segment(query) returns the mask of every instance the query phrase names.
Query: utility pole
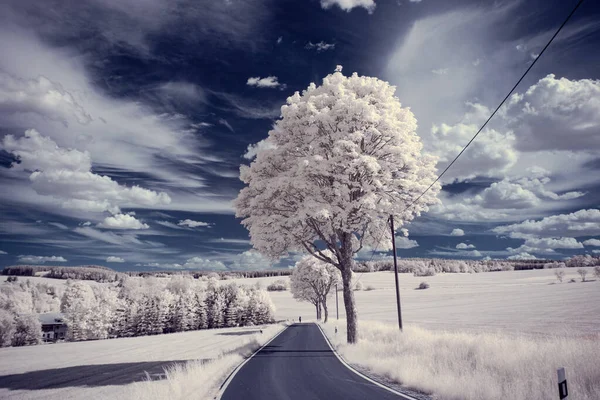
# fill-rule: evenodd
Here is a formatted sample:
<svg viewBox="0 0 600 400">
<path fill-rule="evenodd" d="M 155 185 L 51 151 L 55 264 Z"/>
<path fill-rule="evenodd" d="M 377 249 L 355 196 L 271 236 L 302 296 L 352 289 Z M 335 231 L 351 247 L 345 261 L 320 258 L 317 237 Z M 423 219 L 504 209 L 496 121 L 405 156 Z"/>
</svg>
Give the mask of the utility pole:
<svg viewBox="0 0 600 400">
<path fill-rule="evenodd" d="M 394 266 L 395 277 L 396 295 L 397 302 L 398 322 L 399 328 L 401 332 L 403 328 L 402 323 L 401 308 L 400 295 L 398 275 L 397 260 L 396 250 L 395 235 L 394 222 L 393 215 L 391 215 L 390 218 L 391 229 L 392 239 L 393 250 Z"/>
<path fill-rule="evenodd" d="M 338 297 L 338 286 L 336 282 L 335 286 L 336 296 L 336 317 L 338 321 L 339 319 L 339 314 Z"/>
</svg>

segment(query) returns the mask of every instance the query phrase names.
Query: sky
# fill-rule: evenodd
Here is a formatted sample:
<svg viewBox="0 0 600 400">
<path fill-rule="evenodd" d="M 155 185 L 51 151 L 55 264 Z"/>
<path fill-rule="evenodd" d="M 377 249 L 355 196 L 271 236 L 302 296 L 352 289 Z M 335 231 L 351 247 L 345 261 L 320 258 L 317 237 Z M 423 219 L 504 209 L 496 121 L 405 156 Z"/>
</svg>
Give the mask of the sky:
<svg viewBox="0 0 600 400">
<path fill-rule="evenodd" d="M 479 128 L 530 64 L 575 5 L 575 0 L 387 0 L 82 0 L 78 2 L 7 0 L 0 7 L 0 266 L 19 264 L 62 265 L 103 265 L 119 270 L 249 270 L 287 267 L 300 257 L 299 253 L 275 262 L 252 250 L 247 231 L 235 217 L 232 201 L 242 187 L 238 167 L 251 162 L 288 97 L 343 66 L 343 72 L 376 77 L 394 84 L 399 101 L 414 112 L 425 152 L 438 156 L 437 170 L 442 171 Z M 442 179 L 441 202 L 408 226 L 409 238 L 398 238 L 399 257 L 561 259 L 577 254 L 600 254 L 600 4 L 589 0 L 583 4 L 488 126 Z M 373 254 L 363 251 L 357 257 L 369 260 Z"/>
</svg>

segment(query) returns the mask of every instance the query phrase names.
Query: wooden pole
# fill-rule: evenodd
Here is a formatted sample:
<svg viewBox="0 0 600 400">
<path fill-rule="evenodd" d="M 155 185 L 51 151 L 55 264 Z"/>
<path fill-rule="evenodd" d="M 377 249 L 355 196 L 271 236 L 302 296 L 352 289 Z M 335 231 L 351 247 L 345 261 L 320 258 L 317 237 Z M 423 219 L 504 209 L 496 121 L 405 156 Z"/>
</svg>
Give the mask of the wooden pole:
<svg viewBox="0 0 600 400">
<path fill-rule="evenodd" d="M 390 217 L 392 240 L 393 249 L 394 269 L 395 274 L 396 296 L 397 301 L 398 323 L 400 331 L 402 331 L 403 327 L 402 321 L 401 310 L 400 292 L 398 275 L 397 260 L 396 250 L 395 235 L 394 223 L 393 214 Z"/>
</svg>

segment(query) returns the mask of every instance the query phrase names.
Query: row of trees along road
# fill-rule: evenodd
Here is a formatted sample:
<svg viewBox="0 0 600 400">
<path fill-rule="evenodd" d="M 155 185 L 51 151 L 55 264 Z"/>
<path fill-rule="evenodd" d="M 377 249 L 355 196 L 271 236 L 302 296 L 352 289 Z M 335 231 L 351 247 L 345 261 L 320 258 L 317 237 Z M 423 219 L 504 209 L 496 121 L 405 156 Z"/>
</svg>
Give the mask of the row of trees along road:
<svg viewBox="0 0 600 400">
<path fill-rule="evenodd" d="M 312 256 L 306 256 L 297 262 L 290 278 L 290 289 L 293 296 L 297 300 L 309 302 L 315 306 L 317 319 L 321 319 L 322 315 L 321 312 L 324 311 L 324 322 L 328 322 L 328 315 L 327 298 L 332 288 L 341 282 L 341 278 L 340 271 L 333 265 L 322 261 Z M 327 250 L 323 252 L 332 257 L 334 256 Z"/>
<path fill-rule="evenodd" d="M 262 253 L 275 258 L 283 256 L 292 251 L 302 251 L 340 270 L 347 321 L 347 342 L 354 343 L 357 339 L 357 316 L 352 285 L 352 269 L 355 254 L 365 248 L 391 249 L 387 220 L 393 215 L 397 228 L 407 235 L 403 226 L 437 201 L 440 185 L 436 183 L 427 193 L 419 197 L 436 179 L 436 158 L 422 154 L 422 145 L 416 131 L 417 121 L 409 108 L 403 108 L 394 94 L 395 88 L 386 82 L 370 77 L 344 76 L 339 65 L 333 73 L 324 78 L 321 87 L 311 83 L 302 94 L 296 92 L 281 109 L 281 118 L 275 123 L 250 166 L 241 166 L 240 177 L 245 184 L 235 201 L 236 213 L 250 233 L 253 246 Z"/>
</svg>

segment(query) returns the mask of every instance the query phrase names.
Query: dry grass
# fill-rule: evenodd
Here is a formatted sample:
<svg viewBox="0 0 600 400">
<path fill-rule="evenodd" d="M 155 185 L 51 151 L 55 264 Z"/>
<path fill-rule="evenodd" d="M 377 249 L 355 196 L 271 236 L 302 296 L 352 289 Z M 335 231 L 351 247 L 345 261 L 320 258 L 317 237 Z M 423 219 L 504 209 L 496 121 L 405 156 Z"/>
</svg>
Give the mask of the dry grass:
<svg viewBox="0 0 600 400">
<path fill-rule="evenodd" d="M 282 329 L 284 325 L 273 325 L 263 328 L 263 333 L 246 337 L 242 336 L 234 348 L 224 350 L 223 354 L 214 360 L 208 362 L 192 361 L 185 364 L 175 364 L 165 370 L 165 379 L 154 381 L 149 380 L 131 385 L 128 392 L 124 398 L 131 399 L 158 400 L 177 400 L 194 399 L 203 400 L 213 399 L 218 391 L 219 387 L 236 366 L 269 340 Z"/>
<path fill-rule="evenodd" d="M 345 345 L 345 321 L 340 321 L 336 336 L 333 324 L 323 325 L 324 329 L 343 357 L 352 364 L 359 365 L 370 370 L 374 373 L 413 389 L 433 394 L 434 399 L 494 400 L 503 398 L 535 400 L 558 398 L 556 368 L 566 367 L 570 397 L 580 400 L 600 400 L 600 335 L 589 337 L 546 336 L 542 337 L 481 333 L 474 334 L 462 332 L 431 331 L 410 326 L 401 334 L 394 325 L 363 321 L 359 328 L 359 342 L 355 345 Z"/>
</svg>

